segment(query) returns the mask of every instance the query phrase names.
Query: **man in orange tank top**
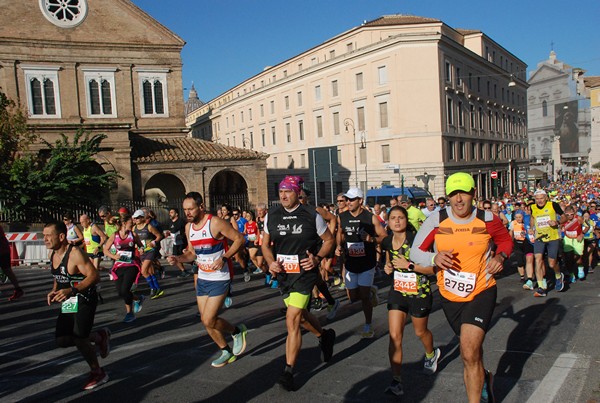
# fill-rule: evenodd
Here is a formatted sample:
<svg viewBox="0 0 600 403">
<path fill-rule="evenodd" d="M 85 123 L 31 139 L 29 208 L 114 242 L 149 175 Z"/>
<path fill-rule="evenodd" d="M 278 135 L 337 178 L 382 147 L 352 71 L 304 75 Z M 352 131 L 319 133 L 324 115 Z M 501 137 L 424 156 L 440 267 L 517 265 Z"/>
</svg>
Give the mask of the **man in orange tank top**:
<svg viewBox="0 0 600 403">
<path fill-rule="evenodd" d="M 478 209 L 473 206 L 475 191 L 475 184 L 471 174 L 460 172 L 449 176 L 446 183 L 446 191 L 450 207 L 433 213 L 421 227 L 413 243 L 410 256 L 415 263 L 424 266 L 434 264 L 444 313 L 453 330 L 460 338 L 460 349 L 464 367 L 464 381 L 469 402 L 493 402 L 492 374 L 484 369 L 482 345 L 493 314 L 497 293 L 494 275 L 502 270 L 504 261 L 512 251 L 512 240 L 505 226 L 491 211 Z M 492 254 L 492 244 L 496 244 L 496 253 Z"/>
</svg>

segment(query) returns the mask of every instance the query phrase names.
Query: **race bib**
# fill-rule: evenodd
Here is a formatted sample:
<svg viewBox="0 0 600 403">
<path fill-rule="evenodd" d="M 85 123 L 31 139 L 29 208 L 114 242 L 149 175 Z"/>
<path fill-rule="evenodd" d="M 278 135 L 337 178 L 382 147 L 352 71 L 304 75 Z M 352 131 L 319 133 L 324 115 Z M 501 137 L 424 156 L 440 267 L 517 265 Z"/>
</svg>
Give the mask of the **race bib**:
<svg viewBox="0 0 600 403">
<path fill-rule="evenodd" d="M 536 221 L 538 229 L 539 228 L 546 228 L 550 227 L 550 220 L 551 222 L 550 216 L 544 215 L 545 216 L 541 216 L 537 217 Z"/>
<path fill-rule="evenodd" d="M 130 263 L 132 260 L 132 252 L 130 251 L 120 251 L 118 252 L 119 256 L 119 261 L 121 262 L 125 262 Z"/>
<path fill-rule="evenodd" d="M 457 272 L 451 272 L 445 269 L 444 274 L 444 285 L 446 290 L 460 297 L 466 297 L 471 294 L 474 290 L 477 276 L 475 273 Z"/>
<path fill-rule="evenodd" d="M 214 258 L 212 256 L 198 255 L 197 255 L 196 259 L 196 263 L 199 270 L 205 272 L 214 272 L 214 271 L 211 267 L 214 262 Z"/>
<path fill-rule="evenodd" d="M 78 296 L 74 296 L 62 302 L 61 311 L 63 313 L 77 313 L 78 311 Z"/>
<path fill-rule="evenodd" d="M 248 241 L 252 241 L 253 242 L 257 240 L 257 238 L 256 234 L 248 234 Z"/>
<path fill-rule="evenodd" d="M 348 242 L 347 244 L 348 252 L 350 257 L 362 257 L 366 256 L 364 242 Z"/>
<path fill-rule="evenodd" d="M 565 231 L 566 236 L 570 238 L 577 238 L 578 234 L 577 235 L 577 231 Z"/>
<path fill-rule="evenodd" d="M 416 273 L 408 273 L 404 272 L 394 271 L 394 290 L 405 294 L 414 295 L 418 295 L 418 290 L 417 277 Z"/>
<path fill-rule="evenodd" d="M 301 272 L 300 268 L 299 257 L 298 255 L 287 255 L 277 254 L 277 260 L 283 262 L 283 267 L 286 273 L 299 273 Z"/>
</svg>

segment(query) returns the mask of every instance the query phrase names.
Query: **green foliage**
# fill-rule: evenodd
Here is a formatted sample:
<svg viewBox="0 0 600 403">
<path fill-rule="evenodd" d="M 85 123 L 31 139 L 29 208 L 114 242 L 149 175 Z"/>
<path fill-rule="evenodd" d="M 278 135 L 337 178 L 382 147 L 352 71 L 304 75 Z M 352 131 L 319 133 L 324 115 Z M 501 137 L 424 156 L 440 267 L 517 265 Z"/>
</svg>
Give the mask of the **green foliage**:
<svg viewBox="0 0 600 403">
<path fill-rule="evenodd" d="M 49 212 L 64 211 L 66 206 L 83 205 L 96 206 L 109 197 L 110 185 L 120 177 L 113 169 L 105 172 L 95 160 L 95 156 L 101 151 L 101 143 L 107 136 L 103 134 L 92 134 L 81 129 L 71 136 L 61 134 L 60 138 L 53 144 L 45 140 L 39 140 L 47 148 L 38 154 L 22 153 L 34 138 L 28 132 L 22 116 L 13 109 L 14 105 L 0 91 L 0 111 L 2 134 L 0 145 L 3 159 L 0 163 L 0 179 L 2 183 L 0 190 L 0 199 L 3 203 L 2 211 L 15 221 L 24 217 L 31 221 L 46 220 Z"/>
<path fill-rule="evenodd" d="M 596 169 L 600 169 L 600 161 L 595 163 L 592 166 L 592 168 Z"/>
</svg>

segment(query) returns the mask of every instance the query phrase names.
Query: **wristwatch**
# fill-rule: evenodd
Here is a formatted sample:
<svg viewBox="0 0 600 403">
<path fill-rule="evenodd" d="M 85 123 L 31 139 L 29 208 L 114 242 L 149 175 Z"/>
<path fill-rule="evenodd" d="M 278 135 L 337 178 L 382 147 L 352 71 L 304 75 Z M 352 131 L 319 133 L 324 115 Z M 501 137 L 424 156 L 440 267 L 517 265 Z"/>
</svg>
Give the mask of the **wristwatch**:
<svg viewBox="0 0 600 403">
<path fill-rule="evenodd" d="M 504 260 L 508 259 L 508 257 L 506 253 L 504 252 L 500 252 L 499 255 L 503 257 Z"/>
<path fill-rule="evenodd" d="M 228 260 L 225 256 L 222 256 L 221 258 L 224 264 L 226 264 Z"/>
<path fill-rule="evenodd" d="M 410 262 L 409 263 L 409 264 L 407 268 L 409 269 L 407 270 L 414 271 L 415 267 L 414 263 Z"/>
</svg>

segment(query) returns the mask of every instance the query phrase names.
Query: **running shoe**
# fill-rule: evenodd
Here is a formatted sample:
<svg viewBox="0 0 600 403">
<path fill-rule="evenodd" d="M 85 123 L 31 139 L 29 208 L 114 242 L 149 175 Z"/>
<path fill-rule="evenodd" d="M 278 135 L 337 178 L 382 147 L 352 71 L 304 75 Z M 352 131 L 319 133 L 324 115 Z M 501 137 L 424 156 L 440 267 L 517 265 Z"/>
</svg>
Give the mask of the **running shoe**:
<svg viewBox="0 0 600 403">
<path fill-rule="evenodd" d="M 271 274 L 266 274 L 265 281 L 265 285 L 269 286 L 271 282 L 271 278 L 272 278 Z"/>
<path fill-rule="evenodd" d="M 240 331 L 237 335 L 233 335 L 233 346 L 232 351 L 235 356 L 241 355 L 244 351 L 246 347 L 246 339 L 247 329 L 245 325 L 241 324 L 239 327 Z"/>
<path fill-rule="evenodd" d="M 244 272 L 244 282 L 249 282 L 251 279 L 251 274 L 248 272 Z"/>
<path fill-rule="evenodd" d="M 102 329 L 98 331 L 98 333 L 101 339 L 98 345 L 100 352 L 100 357 L 104 359 L 105 358 L 109 355 L 110 351 L 110 343 L 111 333 L 109 329 L 105 327 L 105 328 Z"/>
<path fill-rule="evenodd" d="M 402 396 L 404 393 L 402 383 L 394 379 L 393 379 L 390 385 L 385 389 L 385 393 L 387 394 L 391 394 L 397 396 Z"/>
<path fill-rule="evenodd" d="M 236 357 L 233 353 L 226 350 L 222 350 L 221 353 L 220 357 L 212 361 L 211 365 L 216 368 L 222 367 L 229 363 L 235 362 L 236 358 Z"/>
<path fill-rule="evenodd" d="M 574 273 L 570 274 L 569 279 L 569 283 L 572 284 L 576 282 L 577 280 L 577 278 Z"/>
<path fill-rule="evenodd" d="M 165 277 L 165 270 L 163 266 L 160 266 L 158 270 L 159 274 L 161 279 L 164 279 Z"/>
<path fill-rule="evenodd" d="M 323 329 L 323 332 L 320 338 L 319 342 L 322 352 L 322 358 L 323 362 L 328 362 L 331 358 L 333 354 L 333 349 L 336 337 L 336 332 L 332 329 Z"/>
<path fill-rule="evenodd" d="M 495 402 L 495 398 L 493 392 L 493 374 L 489 371 L 484 369 L 485 376 L 484 381 L 480 403 L 491 403 Z"/>
<path fill-rule="evenodd" d="M 433 374 L 436 372 L 437 368 L 438 361 L 441 356 L 441 351 L 439 348 L 435 348 L 434 351 L 434 355 L 433 357 L 429 359 L 425 356 L 424 365 L 424 372 L 427 374 Z"/>
<path fill-rule="evenodd" d="M 555 290 L 559 292 L 563 291 L 564 287 L 564 274 L 562 273 L 560 273 L 560 278 L 556 278 L 555 281 Z"/>
<path fill-rule="evenodd" d="M 594 273 L 594 267 L 589 267 L 588 270 L 588 274 L 590 273 Z"/>
<path fill-rule="evenodd" d="M 327 310 L 328 310 L 327 319 L 328 320 L 333 320 L 335 317 L 340 304 L 339 300 L 336 299 L 334 304 L 330 305 L 328 305 Z"/>
<path fill-rule="evenodd" d="M 155 289 L 155 294 L 150 298 L 154 300 L 164 295 L 164 291 L 161 289 L 157 289 L 156 291 Z"/>
<path fill-rule="evenodd" d="M 137 283 L 134 282 L 131 287 L 130 290 L 132 292 L 134 292 L 137 288 Z"/>
<path fill-rule="evenodd" d="M 578 273 L 577 277 L 581 280 L 583 280 L 585 276 L 585 272 L 584 272 L 583 268 L 578 268 Z"/>
<path fill-rule="evenodd" d="M 323 304 L 321 299 L 319 298 L 313 298 L 311 304 L 310 310 L 315 312 L 320 311 L 323 309 Z"/>
<path fill-rule="evenodd" d="M 126 314 L 123 320 L 124 323 L 130 323 L 136 320 L 134 313 L 130 312 Z"/>
<path fill-rule="evenodd" d="M 526 290 L 534 290 L 534 285 L 532 281 L 533 280 L 527 280 L 523 285 L 523 289 Z"/>
<path fill-rule="evenodd" d="M 546 290 L 540 287 L 538 287 L 534 293 L 534 297 L 546 297 Z"/>
<path fill-rule="evenodd" d="M 8 301 L 15 301 L 20 298 L 24 295 L 24 291 L 20 288 L 16 288 L 13 293 L 8 299 Z"/>
<path fill-rule="evenodd" d="M 341 278 L 336 276 L 335 278 L 334 276 L 333 285 L 336 286 L 340 286 L 342 284 L 342 280 Z"/>
<path fill-rule="evenodd" d="M 374 337 L 375 333 L 373 329 L 370 325 L 366 325 L 366 323 L 361 334 L 361 338 L 366 339 L 370 339 Z"/>
<path fill-rule="evenodd" d="M 293 375 L 291 372 L 287 372 L 283 371 L 285 372 L 279 377 L 278 383 L 281 387 L 287 391 L 294 391 L 295 387 L 294 386 L 294 382 Z"/>
<path fill-rule="evenodd" d="M 278 280 L 273 280 L 271 283 L 271 287 L 269 288 L 275 289 L 279 288 L 279 284 Z"/>
<path fill-rule="evenodd" d="M 155 294 L 156 294 L 156 290 L 155 289 L 151 289 L 150 292 L 150 296 L 152 300 Z"/>
<path fill-rule="evenodd" d="M 375 307 L 379 305 L 378 288 L 377 286 L 373 285 L 372 284 L 370 291 L 370 298 L 372 306 Z"/>
<path fill-rule="evenodd" d="M 253 272 L 253 274 L 262 274 L 263 272 L 260 268 L 256 268 Z"/>
<path fill-rule="evenodd" d="M 190 276 L 191 276 L 191 272 L 190 274 L 187 270 L 183 270 L 183 272 L 182 270 L 178 276 L 178 278 L 186 278 Z"/>
<path fill-rule="evenodd" d="M 139 299 L 138 300 L 134 300 L 133 305 L 133 310 L 134 314 L 135 314 L 139 313 L 142 309 L 143 303 L 145 299 L 145 296 L 143 295 L 139 295 Z"/>
<path fill-rule="evenodd" d="M 0 268 L 0 283 L 5 284 L 9 281 L 8 277 Z"/>
<path fill-rule="evenodd" d="M 100 368 L 98 372 L 90 372 L 90 374 L 88 380 L 83 388 L 84 390 L 88 390 L 93 389 L 107 382 L 108 382 L 109 378 L 106 372 L 101 368 Z"/>
<path fill-rule="evenodd" d="M 224 307 L 227 308 L 231 307 L 231 306 L 233 302 L 232 297 L 228 296 L 226 296 L 224 302 Z"/>
</svg>

